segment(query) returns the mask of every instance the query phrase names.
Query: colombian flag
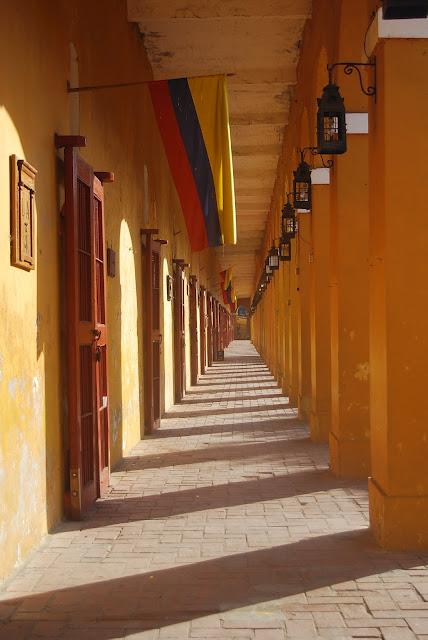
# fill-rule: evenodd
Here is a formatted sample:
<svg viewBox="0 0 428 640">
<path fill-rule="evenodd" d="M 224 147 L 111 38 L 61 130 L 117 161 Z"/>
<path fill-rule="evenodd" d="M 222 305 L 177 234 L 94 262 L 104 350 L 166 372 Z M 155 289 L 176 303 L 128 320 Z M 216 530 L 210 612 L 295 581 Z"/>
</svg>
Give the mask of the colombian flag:
<svg viewBox="0 0 428 640">
<path fill-rule="evenodd" d="M 223 300 L 224 304 L 230 304 L 230 300 L 232 289 L 231 269 L 228 269 L 220 272 L 220 281 Z"/>
<path fill-rule="evenodd" d="M 228 269 L 220 272 L 220 277 L 222 294 L 224 303 L 229 305 L 232 312 L 236 312 L 237 299 L 234 290 L 232 282 L 232 269 Z"/>
<path fill-rule="evenodd" d="M 210 77 L 154 81 L 149 83 L 150 94 L 171 172 L 182 207 L 192 250 L 197 251 L 210 247 L 236 243 L 236 221 L 233 172 L 227 94 L 225 76 Z"/>
</svg>

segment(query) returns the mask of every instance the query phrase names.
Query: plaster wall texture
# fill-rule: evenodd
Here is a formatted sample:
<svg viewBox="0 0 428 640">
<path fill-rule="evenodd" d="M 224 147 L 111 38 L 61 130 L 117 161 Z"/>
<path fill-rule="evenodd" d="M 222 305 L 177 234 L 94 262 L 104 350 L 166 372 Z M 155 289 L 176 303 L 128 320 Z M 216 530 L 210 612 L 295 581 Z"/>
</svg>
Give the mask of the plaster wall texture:
<svg viewBox="0 0 428 640">
<path fill-rule="evenodd" d="M 4 578 L 63 516 L 63 474 L 64 392 L 61 318 L 64 295 L 60 264 L 61 251 L 60 212 L 63 195 L 60 154 L 54 148 L 54 133 L 86 135 L 88 144 L 80 153 L 97 171 L 114 171 L 115 183 L 105 185 L 106 244 L 116 250 L 116 277 L 107 280 L 107 317 L 109 337 L 109 404 L 111 431 L 111 465 L 115 465 L 144 435 L 144 317 L 141 227 L 156 227 L 168 244 L 162 251 L 162 326 L 164 336 L 162 358 L 163 412 L 173 404 L 172 303 L 165 298 L 165 274 L 172 274 L 172 257 L 183 258 L 192 265 L 188 271 L 204 279 L 220 271 L 211 251 L 192 256 L 175 188 L 170 179 L 169 171 L 146 86 L 89 92 L 69 97 L 65 86 L 70 77 L 82 85 L 122 82 L 152 77 L 139 30 L 127 21 L 126 3 L 121 0 L 104 0 L 102 12 L 96 2 L 58 0 L 54 9 L 48 0 L 25 0 L 25 21 L 22 17 L 23 3 L 0 3 L 0 229 L 0 449 L 0 580 Z M 27 272 L 9 265 L 9 157 L 12 153 L 36 166 L 37 250 L 35 271 Z M 190 347 L 189 328 L 186 320 L 187 355 Z M 186 372 L 190 383 L 190 365 Z"/>
</svg>

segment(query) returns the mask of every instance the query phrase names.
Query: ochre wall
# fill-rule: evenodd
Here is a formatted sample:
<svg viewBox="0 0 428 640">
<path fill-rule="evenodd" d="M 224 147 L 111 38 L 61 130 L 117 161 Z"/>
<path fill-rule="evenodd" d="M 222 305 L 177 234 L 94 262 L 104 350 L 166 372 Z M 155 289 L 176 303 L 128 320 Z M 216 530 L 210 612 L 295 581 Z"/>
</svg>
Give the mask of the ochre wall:
<svg viewBox="0 0 428 640">
<path fill-rule="evenodd" d="M 252 338 L 273 371 L 284 372 L 278 377 L 284 391 L 289 395 L 291 404 L 298 405 L 301 417 L 309 420 L 311 412 L 311 395 L 313 386 L 311 378 L 311 327 L 310 320 L 313 288 L 312 279 L 314 252 L 312 218 L 323 213 L 314 210 L 311 214 L 298 214 L 300 234 L 292 243 L 292 262 L 282 262 L 260 303 L 252 320 L 254 328 Z M 306 26 L 302 43 L 296 85 L 293 90 L 293 97 L 288 123 L 285 128 L 283 149 L 280 158 L 263 247 L 261 251 L 257 281 L 264 264 L 264 259 L 274 239 L 279 241 L 281 209 L 286 200 L 286 193 L 292 190 L 293 172 L 299 161 L 298 149 L 307 146 L 315 146 L 316 98 L 319 94 L 320 74 L 319 68 L 320 60 L 324 61 L 322 75 L 323 84 L 327 82 L 326 60 L 333 60 L 337 37 L 341 4 L 340 0 L 319 0 L 313 4 L 313 16 Z M 263 338 L 263 327 L 271 325 L 276 311 L 280 329 L 276 345 Z M 322 367 L 321 355 L 328 362 L 329 355 L 325 350 L 318 354 L 318 369 Z M 324 279 L 327 284 L 328 270 L 325 255 L 322 263 L 324 271 Z M 306 160 L 320 167 L 320 162 L 307 154 Z M 327 327 L 326 331 L 328 335 L 328 322 L 323 322 Z"/>
<path fill-rule="evenodd" d="M 40 541 L 44 533 L 63 517 L 62 438 L 65 406 L 61 325 L 62 286 L 60 279 L 60 253 L 61 153 L 54 148 L 54 133 L 86 135 L 88 144 L 80 153 L 98 171 L 114 171 L 115 183 L 105 185 L 106 243 L 116 251 L 116 277 L 107 280 L 107 314 L 109 338 L 109 398 L 111 433 L 111 461 L 113 467 L 144 434 L 144 319 L 141 227 L 156 227 L 169 244 L 162 249 L 162 315 L 163 349 L 162 354 L 163 412 L 173 404 L 173 338 L 172 302 L 166 300 L 165 277 L 172 274 L 172 257 L 183 258 L 191 264 L 185 275 L 195 274 L 201 283 L 216 286 L 220 269 L 212 250 L 192 256 L 176 192 L 169 176 L 169 171 L 146 86 L 90 92 L 71 97 L 65 91 L 71 68 L 70 43 L 78 55 L 71 76 L 82 85 L 121 82 L 152 77 L 138 28 L 127 22 L 125 0 L 104 0 L 101 11 L 98 2 L 74 1 L 27 0 L 23 3 L 3 2 L 0 6 L 0 275 L 0 395 L 1 418 L 0 441 L 0 581 Z M 9 157 L 12 153 L 36 166 L 37 244 L 36 269 L 30 273 L 9 265 Z M 187 384 L 190 384 L 190 340 L 187 314 L 186 326 Z"/>
</svg>

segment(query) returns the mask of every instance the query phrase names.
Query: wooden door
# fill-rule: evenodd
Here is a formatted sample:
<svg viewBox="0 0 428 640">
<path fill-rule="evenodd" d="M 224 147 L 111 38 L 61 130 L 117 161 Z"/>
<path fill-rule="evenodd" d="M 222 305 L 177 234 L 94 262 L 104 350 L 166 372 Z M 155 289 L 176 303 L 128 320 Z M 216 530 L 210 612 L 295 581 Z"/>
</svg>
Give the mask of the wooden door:
<svg viewBox="0 0 428 640">
<path fill-rule="evenodd" d="M 146 309 L 144 330 L 145 336 L 145 424 L 148 434 L 160 426 L 161 408 L 161 345 L 162 341 L 161 324 L 161 311 L 160 307 L 161 301 L 161 268 L 160 249 L 163 241 L 153 238 L 153 234 L 158 233 L 156 229 L 147 229 L 141 231 L 144 248 L 144 269 L 143 276 L 145 288 L 145 305 Z"/>
<path fill-rule="evenodd" d="M 207 335 L 207 354 L 208 366 L 211 366 L 213 361 L 213 302 L 211 294 L 207 293 L 207 314 L 208 318 Z"/>
<path fill-rule="evenodd" d="M 185 392 L 185 318 L 184 295 L 184 275 L 183 271 L 184 267 L 182 260 L 174 260 L 175 267 L 174 274 L 174 368 L 175 376 L 175 402 L 179 402 L 183 399 Z"/>
<path fill-rule="evenodd" d="M 104 193 L 102 184 L 98 178 L 93 176 L 93 215 L 94 259 L 95 268 L 94 273 L 95 288 L 94 295 L 94 317 L 95 321 L 94 336 L 95 358 L 94 362 L 95 376 L 96 428 L 98 467 L 98 496 L 103 495 L 109 485 L 110 475 L 109 420 L 108 395 L 107 358 L 108 347 L 107 336 L 106 309 L 106 268 L 107 264 L 106 255 L 104 209 Z"/>
<path fill-rule="evenodd" d="M 206 325 L 207 321 L 206 314 L 206 293 L 205 288 L 201 286 L 200 291 L 199 301 L 200 301 L 199 307 L 199 311 L 200 341 L 200 360 L 201 374 L 205 374 L 206 362 Z"/>
<path fill-rule="evenodd" d="M 217 312 L 218 304 L 216 299 L 213 299 L 213 361 L 217 360 L 218 343 L 217 338 Z"/>
<path fill-rule="evenodd" d="M 104 199 L 102 183 L 95 175 L 91 167 L 78 156 L 74 147 L 65 145 L 64 161 L 65 169 L 64 244 L 64 264 L 65 270 L 64 311 L 66 340 L 65 367 L 67 398 L 67 425 L 65 437 L 65 454 L 66 480 L 65 495 L 66 511 L 72 518 L 79 519 L 84 511 L 104 492 L 109 482 L 109 431 L 107 365 L 107 354 L 108 348 L 106 318 L 106 261 L 104 219 Z"/>
<path fill-rule="evenodd" d="M 198 374 L 198 342 L 197 319 L 197 306 L 198 301 L 197 292 L 197 280 L 195 276 L 191 276 L 189 288 L 189 318 L 190 340 L 191 370 L 191 383 L 193 386 L 197 384 Z"/>
</svg>

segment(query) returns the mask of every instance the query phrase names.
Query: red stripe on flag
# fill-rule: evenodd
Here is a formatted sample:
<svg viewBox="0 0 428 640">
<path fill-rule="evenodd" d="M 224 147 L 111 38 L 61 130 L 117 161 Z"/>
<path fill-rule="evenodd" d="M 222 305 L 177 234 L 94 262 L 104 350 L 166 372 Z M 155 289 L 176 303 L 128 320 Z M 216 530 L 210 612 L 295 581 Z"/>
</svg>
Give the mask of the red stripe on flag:
<svg viewBox="0 0 428 640">
<path fill-rule="evenodd" d="M 209 246 L 208 242 L 203 213 L 201 206 L 192 171 L 178 125 L 174 109 L 171 100 L 167 81 L 157 81 L 149 83 L 149 87 L 155 114 L 171 172 L 183 211 L 192 251 L 199 251 Z"/>
</svg>

